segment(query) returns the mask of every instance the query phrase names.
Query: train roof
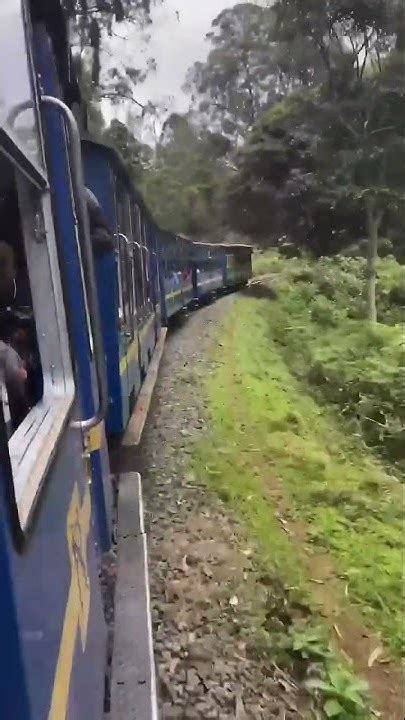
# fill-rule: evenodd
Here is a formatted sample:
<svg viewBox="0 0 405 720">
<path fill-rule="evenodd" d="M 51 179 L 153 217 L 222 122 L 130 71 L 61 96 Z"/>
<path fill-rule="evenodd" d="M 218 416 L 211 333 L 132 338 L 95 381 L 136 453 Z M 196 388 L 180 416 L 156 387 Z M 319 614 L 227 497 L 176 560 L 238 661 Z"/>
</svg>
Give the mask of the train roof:
<svg viewBox="0 0 405 720">
<path fill-rule="evenodd" d="M 254 249 L 254 246 L 246 244 L 235 243 L 233 244 L 222 243 L 221 245 L 220 243 L 220 247 L 226 250 L 227 249 L 233 250 L 242 249 L 250 250 L 252 253 Z"/>
</svg>

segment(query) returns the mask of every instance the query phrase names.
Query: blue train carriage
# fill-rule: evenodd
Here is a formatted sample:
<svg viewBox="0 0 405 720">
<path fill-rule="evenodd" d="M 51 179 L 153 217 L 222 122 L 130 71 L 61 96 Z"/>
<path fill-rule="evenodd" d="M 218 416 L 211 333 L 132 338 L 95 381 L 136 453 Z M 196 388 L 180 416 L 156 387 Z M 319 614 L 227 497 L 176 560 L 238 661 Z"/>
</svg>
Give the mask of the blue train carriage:
<svg viewBox="0 0 405 720">
<path fill-rule="evenodd" d="M 232 245 L 222 244 L 221 248 L 225 258 L 225 262 L 224 285 L 226 289 L 231 290 L 245 286 L 252 276 L 252 260 L 253 246 L 238 244 Z"/>
<path fill-rule="evenodd" d="M 193 298 L 193 289 L 191 259 L 191 249 L 192 243 L 186 238 L 161 229 L 158 236 L 159 254 L 159 269 L 162 309 L 162 320 L 165 325 L 171 317 L 190 304 Z"/>
<path fill-rule="evenodd" d="M 2 364 L 0 374 L 0 527 L 1 634 L 0 713 L 2 720 L 79 720 L 102 717 L 103 709 L 106 634 L 98 576 L 91 485 L 91 469 L 85 449 L 87 432 L 103 417 L 96 407 L 93 417 L 87 415 L 81 392 L 80 362 L 76 352 L 75 306 L 71 306 L 62 227 L 72 221 L 63 212 L 50 183 L 52 154 L 58 152 L 56 143 L 43 143 L 47 130 L 43 112 L 51 104 L 40 98 L 42 91 L 34 64 L 34 37 L 38 22 L 55 48 L 63 21 L 58 2 L 0 2 L 0 64 L 5 69 L 12 59 L 13 73 L 3 73 L 0 83 L 0 240 L 9 269 L 0 282 L 2 309 L 0 328 L 2 345 L 18 351 L 25 363 L 25 390 L 16 394 Z M 83 266 L 75 284 L 81 297 L 87 297 L 86 340 L 96 358 L 100 355 L 100 336 L 94 314 L 97 303 L 93 285 L 87 293 L 83 279 L 91 270 L 91 250 L 81 198 L 77 128 L 66 104 L 52 105 L 64 120 L 69 146 L 57 158 L 62 164 L 68 159 L 71 188 L 65 188 L 78 220 L 78 238 Z M 101 410 L 103 391 L 101 386 L 102 368 L 96 359 L 97 394 Z M 59 69 L 69 76 L 68 59 L 59 57 Z M 7 296 L 10 277 L 13 281 L 11 299 Z"/>
<path fill-rule="evenodd" d="M 192 244 L 192 267 L 194 294 L 196 300 L 203 301 L 210 299 L 219 291 L 223 288 L 224 278 L 224 267 L 225 257 L 221 246 L 213 244 L 197 242 Z"/>
<path fill-rule="evenodd" d="M 115 241 L 115 251 L 105 253 L 102 258 L 96 258 L 96 276 L 106 358 L 109 395 L 109 406 L 107 416 L 107 431 L 114 436 L 124 432 L 149 365 L 160 330 L 160 300 L 156 229 L 141 198 L 136 192 L 119 156 L 112 148 L 87 139 L 82 142 L 85 178 L 86 186 L 96 195 Z"/>
</svg>

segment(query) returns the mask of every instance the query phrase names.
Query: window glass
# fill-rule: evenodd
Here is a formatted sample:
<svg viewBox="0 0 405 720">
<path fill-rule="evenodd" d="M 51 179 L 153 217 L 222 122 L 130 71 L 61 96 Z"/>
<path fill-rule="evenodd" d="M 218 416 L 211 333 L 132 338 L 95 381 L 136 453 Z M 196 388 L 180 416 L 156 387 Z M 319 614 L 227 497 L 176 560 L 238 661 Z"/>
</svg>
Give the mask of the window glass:
<svg viewBox="0 0 405 720">
<path fill-rule="evenodd" d="M 32 408 L 41 400 L 43 393 L 43 379 L 41 361 L 39 353 L 37 331 L 33 306 L 30 279 L 28 273 L 24 237 L 24 232 L 14 169 L 9 162 L 0 158 L 0 360 L 0 395 L 9 438 L 13 435 Z M 30 215 L 27 221 L 34 237 L 40 239 L 43 233 L 42 216 L 38 205 L 33 204 L 27 211 Z"/>
<path fill-rule="evenodd" d="M 27 55 L 26 48 L 22 3 L 17 0 L 1 0 L 0 5 L 0 125 L 19 145 L 34 164 L 43 166 L 43 159 L 40 138 L 39 124 L 33 100 L 34 94 L 31 79 L 30 59 Z"/>
</svg>

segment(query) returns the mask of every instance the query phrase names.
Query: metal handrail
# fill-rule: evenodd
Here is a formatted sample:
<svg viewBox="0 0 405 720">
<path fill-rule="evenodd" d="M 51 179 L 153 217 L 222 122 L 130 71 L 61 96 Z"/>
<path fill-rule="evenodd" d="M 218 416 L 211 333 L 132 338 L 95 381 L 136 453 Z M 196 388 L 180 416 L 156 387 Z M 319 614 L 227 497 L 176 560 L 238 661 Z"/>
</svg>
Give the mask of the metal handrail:
<svg viewBox="0 0 405 720">
<path fill-rule="evenodd" d="M 80 133 L 74 116 L 70 109 L 58 98 L 50 96 L 42 96 L 41 103 L 56 110 L 63 119 L 68 135 L 68 152 L 74 198 L 78 217 L 78 233 L 81 252 L 79 258 L 86 284 L 84 289 L 87 298 L 94 346 L 99 399 L 97 412 L 93 416 L 73 422 L 72 426 L 88 431 L 104 420 L 108 407 L 108 393 L 104 347 L 101 326 L 94 266 L 93 252 L 90 235 L 89 221 L 84 192 L 85 188 L 83 176 Z"/>
<path fill-rule="evenodd" d="M 119 238 L 123 238 L 127 246 L 132 246 L 135 244 L 134 241 L 128 239 L 128 238 L 125 234 L 121 232 L 117 232 L 116 235 Z"/>
</svg>

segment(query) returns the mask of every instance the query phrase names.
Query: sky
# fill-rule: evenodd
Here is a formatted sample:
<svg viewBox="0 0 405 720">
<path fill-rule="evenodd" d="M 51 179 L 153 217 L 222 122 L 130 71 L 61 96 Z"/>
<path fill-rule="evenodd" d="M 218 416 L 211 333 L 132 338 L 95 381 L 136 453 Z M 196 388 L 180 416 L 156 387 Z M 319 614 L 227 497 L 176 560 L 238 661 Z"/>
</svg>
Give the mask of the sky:
<svg viewBox="0 0 405 720">
<path fill-rule="evenodd" d="M 210 29 L 212 22 L 224 8 L 234 6 L 238 0 L 163 0 L 162 4 L 154 8 L 152 15 L 153 23 L 150 27 L 150 41 L 146 44 L 139 41 L 139 30 L 130 30 L 126 40 L 120 40 L 115 37 L 111 42 L 114 58 L 120 57 L 124 63 L 137 67 L 143 66 L 148 57 L 156 58 L 157 70 L 149 74 L 144 83 L 136 85 L 135 98 L 140 102 L 164 103 L 168 113 L 175 111 L 184 112 L 189 108 L 189 100 L 182 90 L 187 71 L 195 61 L 206 59 L 210 44 L 205 39 L 206 34 Z M 127 113 L 127 107 L 115 108 L 104 102 L 103 111 L 107 120 L 114 116 L 124 121 Z M 125 34 L 119 25 L 116 33 Z"/>
</svg>

